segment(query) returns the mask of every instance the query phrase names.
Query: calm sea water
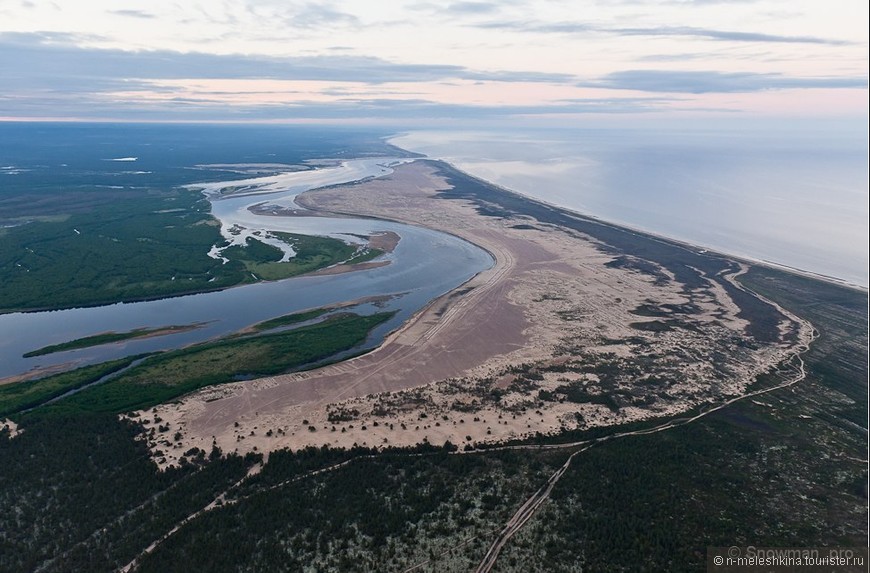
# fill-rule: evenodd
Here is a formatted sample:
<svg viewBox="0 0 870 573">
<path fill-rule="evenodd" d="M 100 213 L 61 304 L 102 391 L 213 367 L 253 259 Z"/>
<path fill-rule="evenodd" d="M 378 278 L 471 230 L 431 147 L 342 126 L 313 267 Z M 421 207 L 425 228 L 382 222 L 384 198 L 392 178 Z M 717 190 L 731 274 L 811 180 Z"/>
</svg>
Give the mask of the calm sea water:
<svg viewBox="0 0 870 573">
<path fill-rule="evenodd" d="M 866 131 L 858 124 L 853 132 L 816 130 L 669 131 L 640 129 L 517 131 L 417 131 L 397 137 L 390 142 L 406 149 L 447 160 L 464 171 L 520 193 L 587 214 L 739 256 L 786 265 L 866 287 L 868 283 L 868 188 Z"/>
</svg>

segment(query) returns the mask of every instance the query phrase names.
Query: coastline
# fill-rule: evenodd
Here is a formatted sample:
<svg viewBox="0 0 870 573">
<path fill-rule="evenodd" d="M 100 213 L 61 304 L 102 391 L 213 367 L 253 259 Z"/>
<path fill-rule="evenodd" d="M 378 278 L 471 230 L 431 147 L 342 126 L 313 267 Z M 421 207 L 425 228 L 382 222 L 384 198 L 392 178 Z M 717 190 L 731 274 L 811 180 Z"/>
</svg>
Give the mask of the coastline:
<svg viewBox="0 0 870 573">
<path fill-rule="evenodd" d="M 505 193 L 516 195 L 526 200 L 544 205 L 582 218 L 592 222 L 644 235 L 651 239 L 662 240 L 675 245 L 679 245 L 689 250 L 702 253 L 707 252 L 751 265 L 757 265 L 795 274 L 864 293 L 870 292 L 870 287 L 863 286 L 837 277 L 830 276 L 768 260 L 756 258 L 749 255 L 731 253 L 711 246 L 702 245 L 663 234 L 644 228 L 636 227 L 624 222 L 617 222 L 604 219 L 592 214 L 582 212 L 570 207 L 551 202 L 510 189 L 464 170 L 449 161 L 439 160 L 467 176 L 484 182 L 488 185 Z"/>
<path fill-rule="evenodd" d="M 830 276 L 768 260 L 753 257 L 749 255 L 733 253 L 710 246 L 702 245 L 663 234 L 645 228 L 635 227 L 627 223 L 607 220 L 591 214 L 582 212 L 570 207 L 551 202 L 510 189 L 466 171 L 447 161 L 440 160 L 467 176 L 481 181 L 505 193 L 517 195 L 527 200 L 551 207 L 600 224 L 644 235 L 651 239 L 662 240 L 672 244 L 679 245 L 693 251 L 703 253 L 707 252 L 748 264 L 762 266 L 791 273 L 861 292 L 866 293 L 870 292 L 870 287 L 864 286 L 836 277 Z"/>
<path fill-rule="evenodd" d="M 731 259 L 749 264 L 765 266 L 833 284 L 861 292 L 870 292 L 870 285 L 865 286 L 845 279 L 812 271 L 743 253 L 732 252 L 727 249 L 687 239 L 678 238 L 649 228 L 633 225 L 627 222 L 608 219 L 564 204 L 549 201 L 500 184 L 473 173 L 450 161 L 433 157 L 424 156 L 419 159 L 443 162 L 459 172 L 471 178 L 484 182 L 488 185 L 505 193 L 515 195 L 527 200 L 569 213 L 593 222 L 645 235 L 651 238 L 667 241 L 673 244 L 681 245 L 690 250 L 711 252 Z M 399 133 L 384 139 L 391 145 L 408 153 L 418 153 L 401 147 L 392 142 L 406 134 Z"/>
<path fill-rule="evenodd" d="M 716 253 L 702 252 L 684 243 L 589 218 L 482 182 L 444 163 L 422 160 L 378 180 L 310 192 L 296 199 L 303 207 L 410 223 L 453 234 L 489 251 L 496 266 L 430 303 L 370 353 L 322 369 L 206 389 L 175 404 L 157 408 L 161 419 L 170 420 L 182 439 L 168 451 L 158 440 L 150 444 L 163 465 L 172 465 L 180 452 L 193 447 L 205 448 L 212 435 L 224 451 L 270 451 L 284 447 L 386 443 L 399 446 L 458 439 L 454 430 L 429 423 L 402 437 L 392 431 L 393 425 L 412 426 L 408 414 L 453 416 L 439 404 L 462 402 L 480 412 L 474 421 L 499 419 L 498 426 L 462 429 L 477 443 L 503 442 L 542 432 L 547 435 L 575 428 L 617 424 L 677 414 L 704 402 L 742 394 L 760 373 L 778 363 L 812 330 L 731 281 L 745 267 Z M 667 354 L 686 346 L 699 353 L 724 352 L 727 376 L 710 369 L 710 361 L 692 362 L 695 373 L 672 392 L 686 397 L 639 407 L 625 401 L 616 410 L 601 404 L 565 404 L 564 397 L 537 409 L 541 419 L 504 420 L 507 410 L 477 400 L 493 381 L 514 399 L 526 404 L 516 386 L 524 377 L 509 373 L 521 365 L 543 374 L 541 392 L 560 394 L 559 372 L 587 360 L 653 360 L 648 370 L 668 377 Z M 697 307 L 682 318 L 677 311 L 665 321 L 687 321 L 687 332 L 637 314 L 651 297 L 674 309 Z M 332 418 L 353 410 L 364 434 L 352 424 L 335 424 L 329 434 L 305 432 L 297 423 L 301 417 L 327 432 Z M 725 340 L 745 330 L 761 345 L 755 358 Z M 662 349 L 654 351 L 627 341 L 646 337 L 644 324 L 666 331 L 649 334 Z M 248 430 L 275 425 L 282 438 L 247 435 Z M 586 342 L 559 358 L 558 347 L 573 337 Z M 660 260 L 648 269 L 620 241 L 637 246 L 644 260 Z M 566 318 L 576 304 L 590 305 L 591 316 Z M 618 238 L 613 248 L 586 233 L 592 230 Z M 470 354 L 467 337 L 496 345 Z M 434 407 L 409 411 L 397 396 Z M 388 403 L 405 414 L 382 417 L 376 415 Z M 572 374 L 571 383 L 595 384 L 596 380 Z M 508 205 L 492 206 L 493 192 Z M 580 410 L 586 422 L 571 422 Z M 738 318 L 752 308 L 750 319 Z"/>
</svg>

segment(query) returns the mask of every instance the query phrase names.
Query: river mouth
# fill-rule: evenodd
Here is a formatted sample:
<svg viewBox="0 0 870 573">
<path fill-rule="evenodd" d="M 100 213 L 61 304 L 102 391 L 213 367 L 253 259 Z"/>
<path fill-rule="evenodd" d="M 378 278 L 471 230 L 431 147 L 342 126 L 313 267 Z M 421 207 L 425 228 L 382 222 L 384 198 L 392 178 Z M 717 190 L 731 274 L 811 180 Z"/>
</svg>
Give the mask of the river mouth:
<svg viewBox="0 0 870 573">
<path fill-rule="evenodd" d="M 457 287 L 493 264 L 492 257 L 479 247 L 446 233 L 389 221 L 348 217 L 301 216 L 285 217 L 251 211 L 250 206 L 266 203 L 280 207 L 290 207 L 296 195 L 314 188 L 342 184 L 390 174 L 389 165 L 402 159 L 382 158 L 351 159 L 310 169 L 248 179 L 194 184 L 205 192 L 212 205 L 212 213 L 221 223 L 222 229 L 241 228 L 245 230 L 232 238 L 257 233 L 262 237 L 272 231 L 335 237 L 359 244 L 360 237 L 392 232 L 400 238 L 393 251 L 382 256 L 389 264 L 338 274 L 305 275 L 272 282 L 261 282 L 218 291 L 147 301 L 54 311 L 0 315 L 0 331 L 17 333 L 0 342 L 0 378 L 32 374 L 63 365 L 72 368 L 145 353 L 179 348 L 234 333 L 266 320 L 314 308 L 340 306 L 362 315 L 391 310 L 396 315 L 375 329 L 363 345 L 352 349 L 357 352 L 377 346 L 384 337 L 437 297 Z M 107 332 L 126 332 L 141 328 L 149 329 L 196 323 L 201 327 L 167 335 L 129 340 L 28 358 L 22 356 L 35 349 Z M 231 194 L 221 190 L 244 185 L 247 192 Z"/>
</svg>

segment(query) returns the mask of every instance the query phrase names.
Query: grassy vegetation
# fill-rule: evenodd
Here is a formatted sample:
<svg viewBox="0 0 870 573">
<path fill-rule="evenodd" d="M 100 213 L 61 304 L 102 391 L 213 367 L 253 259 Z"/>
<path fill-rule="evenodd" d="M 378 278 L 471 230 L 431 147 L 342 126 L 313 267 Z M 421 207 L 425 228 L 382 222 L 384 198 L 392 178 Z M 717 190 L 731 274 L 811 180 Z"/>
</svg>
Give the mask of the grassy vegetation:
<svg viewBox="0 0 870 573">
<path fill-rule="evenodd" d="M 71 390 L 80 388 L 116 371 L 126 367 L 134 361 L 137 357 L 126 358 L 89 366 L 31 381 L 0 385 L 0 417 L 4 417 L 42 404 Z"/>
<path fill-rule="evenodd" d="M 271 330 L 285 326 L 296 324 L 317 318 L 329 312 L 331 309 L 323 308 L 286 315 L 258 323 L 252 327 L 256 331 L 264 331 Z"/>
<path fill-rule="evenodd" d="M 290 261 L 279 262 L 283 255 L 280 249 L 253 239 L 249 239 L 246 248 L 235 246 L 225 250 L 224 255 L 231 259 L 241 261 L 249 272 L 264 280 L 278 280 L 310 272 L 348 260 L 354 256 L 356 248 L 337 239 L 279 232 L 273 234 L 294 247 L 296 254 Z"/>
<path fill-rule="evenodd" d="M 58 344 L 46 346 L 36 350 L 25 353 L 23 357 L 34 357 L 58 352 L 84 348 L 161 334 L 167 334 L 185 331 L 196 327 L 194 326 L 178 326 L 174 325 L 172 326 L 153 328 L 141 328 L 125 332 L 109 332 L 81 338 Z"/>
<path fill-rule="evenodd" d="M 216 221 L 209 214 L 209 203 L 196 192 L 180 191 L 147 193 L 91 212 L 77 213 L 51 221 L 37 221 L 8 229 L 0 237 L 0 312 L 65 308 L 149 299 L 216 290 L 257 280 L 277 280 L 309 272 L 345 261 L 360 262 L 376 256 L 374 251 L 355 254 L 356 248 L 337 239 L 282 233 L 275 233 L 294 247 L 298 255 L 288 262 L 279 262 L 283 255 L 280 249 L 252 238 L 245 247 L 235 246 L 223 251 L 230 263 L 223 264 L 207 255 L 212 245 L 223 242 Z"/>
<path fill-rule="evenodd" d="M 12 228 L 0 238 L 0 289 L 1 311 L 65 308 L 146 299 L 228 287 L 246 280 L 245 266 L 235 260 L 224 265 L 206 255 L 212 245 L 222 240 L 218 228 L 208 212 L 208 203 L 196 192 L 178 191 L 146 194 L 92 212 L 76 213 L 62 221 L 33 223 Z"/>
<path fill-rule="evenodd" d="M 76 394 L 46 408 L 61 412 L 107 412 L 116 413 L 149 407 L 169 400 L 203 387 L 250 377 L 274 375 L 324 360 L 338 353 L 352 348 L 363 342 L 371 329 L 389 319 L 393 313 L 380 313 L 371 316 L 344 315 L 316 324 L 284 332 L 229 339 L 201 344 L 151 357 L 114 379 Z"/>
</svg>

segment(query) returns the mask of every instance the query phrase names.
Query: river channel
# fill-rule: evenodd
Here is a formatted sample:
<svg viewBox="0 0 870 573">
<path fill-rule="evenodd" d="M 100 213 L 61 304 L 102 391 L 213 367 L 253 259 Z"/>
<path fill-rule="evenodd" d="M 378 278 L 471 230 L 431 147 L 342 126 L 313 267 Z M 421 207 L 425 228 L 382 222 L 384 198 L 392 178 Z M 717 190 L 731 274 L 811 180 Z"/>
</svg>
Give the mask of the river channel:
<svg viewBox="0 0 870 573">
<path fill-rule="evenodd" d="M 293 197 L 310 189 L 387 175 L 400 159 L 367 158 L 324 164 L 318 169 L 196 186 L 208 195 L 214 216 L 220 219 L 224 232 L 233 227 L 245 233 L 277 231 L 360 240 L 356 236 L 391 231 L 401 236 L 395 251 L 386 255 L 389 265 L 340 274 L 298 277 L 235 287 L 220 291 L 148 301 L 55 311 L 0 315 L 0 366 L 0 378 L 52 367 L 76 367 L 138 354 L 177 348 L 227 335 L 259 322 L 298 311 L 382 296 L 377 303 L 363 302 L 352 309 L 362 315 L 385 310 L 396 311 L 395 317 L 372 332 L 364 347 L 375 347 L 389 333 L 435 298 L 451 290 L 492 265 L 492 257 L 482 249 L 456 237 L 428 229 L 375 219 L 315 217 L 287 217 L 255 214 L 248 207 L 262 203 L 293 207 Z M 139 328 L 159 328 L 174 325 L 198 325 L 197 329 L 27 358 L 21 355 L 39 348 L 105 332 L 124 332 Z M 226 195 L 226 189 L 244 187 L 244 194 Z"/>
</svg>

